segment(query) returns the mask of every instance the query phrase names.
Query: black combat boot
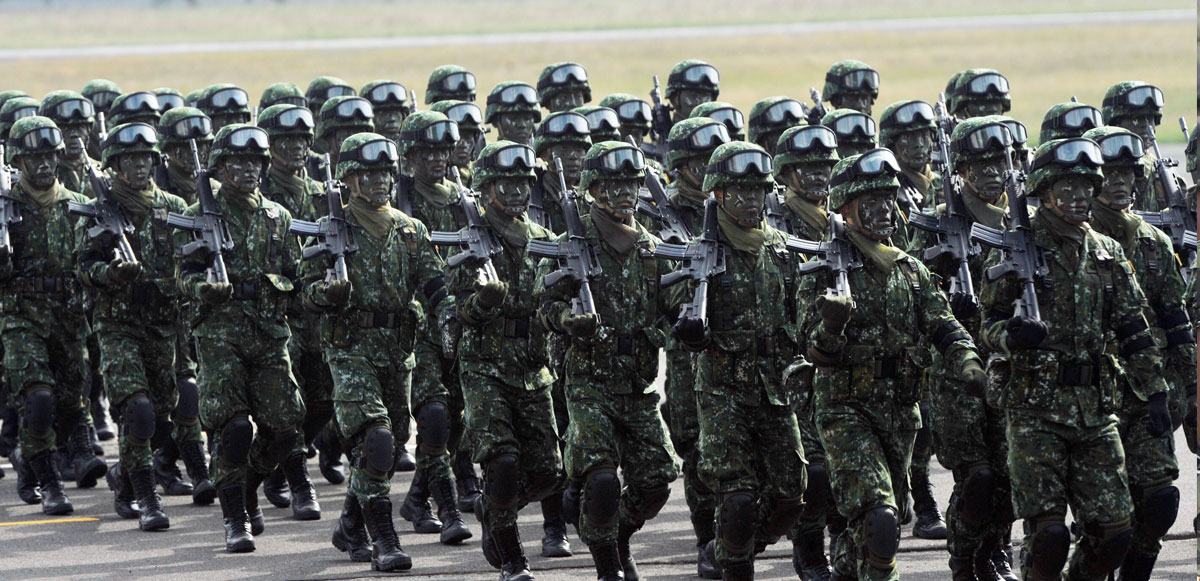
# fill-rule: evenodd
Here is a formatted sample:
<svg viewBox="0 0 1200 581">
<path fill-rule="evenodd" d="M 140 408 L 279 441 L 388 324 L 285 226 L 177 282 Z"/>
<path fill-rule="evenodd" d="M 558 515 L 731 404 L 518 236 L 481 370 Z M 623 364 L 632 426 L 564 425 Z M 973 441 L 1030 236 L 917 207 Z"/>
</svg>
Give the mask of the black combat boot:
<svg viewBox="0 0 1200 581">
<path fill-rule="evenodd" d="M 255 543 L 249 526 L 245 503 L 245 486 L 238 484 L 231 484 L 219 490 L 220 504 L 224 519 L 226 552 L 237 553 L 251 552 L 255 550 Z"/>
<path fill-rule="evenodd" d="M 162 438 L 164 444 L 154 452 L 152 460 L 155 480 L 158 485 L 162 486 L 164 494 L 168 496 L 189 496 L 194 494 L 194 485 L 184 481 L 177 465 L 181 452 L 173 437 Z M 170 429 L 173 425 L 168 422 L 159 423 L 159 429 Z"/>
<path fill-rule="evenodd" d="M 474 510 L 475 501 L 481 494 L 481 485 L 480 480 L 475 470 L 475 466 L 469 453 L 458 452 L 453 455 L 453 471 L 458 494 L 458 505 L 461 512 L 469 513 Z"/>
<path fill-rule="evenodd" d="M 67 447 L 74 473 L 77 488 L 90 488 L 95 487 L 99 479 L 105 475 L 107 467 L 103 459 L 97 457 L 88 441 L 87 425 L 81 421 L 72 431 L 68 439 Z"/>
<path fill-rule="evenodd" d="M 754 570 L 753 561 L 742 562 L 730 564 L 723 567 L 723 575 L 722 579 L 725 581 L 754 581 Z"/>
<path fill-rule="evenodd" d="M 698 562 L 698 574 L 702 577 L 708 579 L 724 579 L 723 569 L 716 557 L 716 546 L 717 540 L 714 538 L 705 542 L 701 548 L 700 560 Z"/>
<path fill-rule="evenodd" d="M 979 581 L 975 573 L 975 569 L 972 557 L 951 557 L 949 560 L 949 566 L 952 577 L 952 581 Z"/>
<path fill-rule="evenodd" d="M 413 472 L 416 468 L 416 463 L 414 457 L 407 449 L 405 445 L 401 444 L 396 444 L 395 448 L 394 463 L 393 467 L 396 472 Z"/>
<path fill-rule="evenodd" d="M 417 470 L 414 474 L 409 490 L 399 511 L 400 516 L 412 524 L 415 532 L 421 534 L 440 534 L 442 530 L 442 523 L 432 515 L 432 506 L 429 501 L 430 495 L 426 478 L 427 474 L 424 470 Z"/>
<path fill-rule="evenodd" d="M 492 536 L 492 531 L 486 519 L 487 511 L 484 497 L 480 496 L 475 502 L 474 513 L 481 527 L 481 549 L 488 563 L 495 568 L 500 569 L 503 564 L 502 557 Z"/>
<path fill-rule="evenodd" d="M 348 491 L 345 496 L 343 508 L 332 537 L 332 545 L 339 550 L 347 553 L 352 562 L 371 562 L 371 547 L 364 521 L 362 509 L 356 496 Z"/>
<path fill-rule="evenodd" d="M 540 502 L 543 516 L 543 532 L 541 556 L 549 558 L 569 557 L 573 555 L 570 544 L 567 538 L 566 524 L 562 515 L 562 490 L 556 490 Z"/>
<path fill-rule="evenodd" d="M 202 506 L 211 505 L 218 493 L 211 481 L 202 442 L 198 441 L 180 443 L 180 451 L 186 470 L 193 483 L 192 496 L 194 504 Z"/>
<path fill-rule="evenodd" d="M 793 540 L 793 562 L 794 570 L 802 581 L 828 581 L 832 573 L 831 567 L 824 551 L 824 529 L 818 529 L 803 532 Z"/>
<path fill-rule="evenodd" d="M 372 542 L 371 551 L 371 560 L 372 570 L 388 572 L 393 571 L 404 571 L 412 568 L 412 561 L 409 555 L 405 554 L 401 548 L 392 517 L 392 503 L 388 497 L 371 499 L 363 508 L 363 516 L 366 527 Z"/>
<path fill-rule="evenodd" d="M 914 536 L 926 539 L 946 539 L 948 535 L 946 526 L 933 495 L 933 487 L 927 476 L 917 476 L 912 479 L 912 494 L 914 501 L 913 510 L 916 516 L 916 522 L 913 527 Z"/>
<path fill-rule="evenodd" d="M 318 451 L 320 473 L 330 484 L 342 484 L 346 479 L 344 468 L 341 458 L 343 451 L 337 436 L 333 431 L 332 422 L 323 428 L 314 441 L 314 445 Z"/>
<path fill-rule="evenodd" d="M 63 483 L 57 470 L 52 453 L 48 451 L 38 455 L 28 462 L 40 485 L 41 500 L 43 513 L 49 515 L 63 515 L 72 513 L 74 509 L 70 499 L 66 496 Z"/>
<path fill-rule="evenodd" d="M 28 505 L 37 504 L 42 501 L 42 496 L 38 489 L 39 485 L 38 479 L 31 466 L 24 460 L 19 446 L 16 446 L 11 452 L 9 458 L 17 475 L 17 490 L 19 498 Z"/>
<path fill-rule="evenodd" d="M 152 531 L 168 529 L 170 525 L 169 520 L 162 508 L 162 502 L 155 487 L 153 467 L 149 466 L 141 466 L 130 471 L 128 476 L 138 503 L 140 514 L 139 528 L 143 531 Z"/>
<path fill-rule="evenodd" d="M 500 567 L 501 571 L 500 581 L 533 581 L 534 577 L 530 572 L 516 525 L 512 525 L 500 528 L 493 529 L 491 535 L 502 563 Z"/>
<path fill-rule="evenodd" d="M 1009 532 L 1001 535 L 1000 539 L 992 553 L 991 558 L 992 563 L 998 574 L 1006 581 L 1020 581 L 1020 577 L 1016 574 L 1012 568 L 1013 564 L 1013 547 Z"/>
<path fill-rule="evenodd" d="M 303 452 L 296 452 L 284 460 L 282 469 L 290 489 L 290 502 L 294 519 L 299 520 L 319 520 L 321 516 L 320 506 L 317 500 L 315 488 L 310 478 L 306 465 L 307 459 Z"/>
<path fill-rule="evenodd" d="M 139 509 L 133 505 L 136 500 L 132 484 L 122 468 L 120 462 L 115 462 L 106 472 L 106 482 L 114 494 L 114 510 L 117 515 L 125 519 L 140 518 Z"/>
<path fill-rule="evenodd" d="M 1147 581 L 1151 578 L 1151 574 L 1157 559 L 1157 555 L 1148 555 L 1130 548 L 1119 570 L 1117 581 Z"/>
<path fill-rule="evenodd" d="M 450 478 L 442 478 L 432 483 L 431 493 L 438 506 L 438 517 L 442 524 L 440 532 L 440 543 L 447 545 L 453 545 L 461 543 L 474 536 L 463 521 L 461 513 L 458 508 L 455 488 Z"/>
<path fill-rule="evenodd" d="M 54 452 L 54 457 L 56 466 L 59 472 L 60 478 L 65 482 L 75 482 L 73 458 L 71 454 L 68 446 L 63 446 L 58 448 Z"/>
<path fill-rule="evenodd" d="M 292 499 L 290 490 L 282 466 L 278 466 L 270 472 L 264 480 L 262 487 L 264 495 L 271 504 L 278 508 L 287 508 L 291 505 Z"/>
<path fill-rule="evenodd" d="M 638 572 L 636 562 L 632 555 L 630 547 L 630 541 L 633 534 L 642 527 L 621 522 L 618 527 L 617 546 L 623 576 L 626 581 L 640 581 L 640 576 Z"/>
<path fill-rule="evenodd" d="M 992 534 L 984 535 L 980 546 L 976 550 L 973 560 L 973 566 L 974 578 L 980 581 L 1006 581 L 997 570 L 991 558 L 998 542 L 998 537 Z"/>
<path fill-rule="evenodd" d="M 265 529 L 265 520 L 263 512 L 259 506 L 257 490 L 266 477 L 266 474 L 260 473 L 248 466 L 245 468 L 246 480 L 244 486 L 245 490 L 244 497 L 244 504 L 252 534 L 257 536 L 263 533 Z"/>
<path fill-rule="evenodd" d="M 596 568 L 598 581 L 629 581 L 623 571 L 616 542 L 609 541 L 597 543 L 588 547 L 593 559 Z"/>
</svg>

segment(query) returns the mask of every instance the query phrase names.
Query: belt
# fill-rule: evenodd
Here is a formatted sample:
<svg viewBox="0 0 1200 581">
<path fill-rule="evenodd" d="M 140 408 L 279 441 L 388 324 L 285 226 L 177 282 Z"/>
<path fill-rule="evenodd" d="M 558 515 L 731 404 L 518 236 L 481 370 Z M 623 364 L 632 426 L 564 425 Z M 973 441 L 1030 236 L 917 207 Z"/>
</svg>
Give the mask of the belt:
<svg viewBox="0 0 1200 581">
<path fill-rule="evenodd" d="M 233 289 L 231 299 L 240 301 L 251 300 L 256 300 L 259 295 L 259 287 L 257 283 L 253 282 L 241 282 L 232 285 Z"/>
<path fill-rule="evenodd" d="M 396 328 L 401 326 L 405 321 L 404 313 L 398 312 L 382 312 L 360 311 L 355 318 L 360 328 Z"/>
<path fill-rule="evenodd" d="M 902 367 L 903 360 L 899 357 L 876 358 L 872 362 L 874 379 L 885 379 L 899 377 Z"/>
<path fill-rule="evenodd" d="M 64 293 L 67 289 L 67 279 L 59 277 L 22 277 L 14 280 L 13 284 L 19 292 L 30 293 Z"/>
<path fill-rule="evenodd" d="M 1100 369 L 1098 365 L 1092 364 L 1078 364 L 1060 363 L 1057 381 L 1058 385 L 1077 386 L 1089 386 L 1098 384 L 1100 376 Z"/>
<path fill-rule="evenodd" d="M 526 317 L 524 318 L 503 318 L 503 336 L 510 338 L 526 339 L 529 337 L 530 319 Z"/>
</svg>

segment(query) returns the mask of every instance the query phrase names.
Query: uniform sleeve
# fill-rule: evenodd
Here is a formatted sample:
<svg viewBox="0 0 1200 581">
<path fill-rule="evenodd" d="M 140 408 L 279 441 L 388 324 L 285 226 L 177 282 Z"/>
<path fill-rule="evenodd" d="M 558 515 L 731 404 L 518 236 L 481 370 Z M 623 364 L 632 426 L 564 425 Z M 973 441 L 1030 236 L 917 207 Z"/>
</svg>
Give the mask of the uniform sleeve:
<svg viewBox="0 0 1200 581">
<path fill-rule="evenodd" d="M 300 245 L 299 238 L 291 233 L 291 225 L 293 217 L 289 211 L 280 205 L 282 230 L 284 234 L 280 262 L 281 274 L 295 283 L 299 282 Z M 297 283 L 296 288 L 300 288 Z"/>
<path fill-rule="evenodd" d="M 1112 315 L 1108 328 L 1115 333 L 1119 356 L 1129 368 L 1134 389 L 1139 398 L 1146 399 L 1159 392 L 1166 392 L 1168 388 L 1163 376 L 1161 353 L 1154 340 L 1144 315 L 1143 307 L 1146 303 L 1145 295 L 1136 281 L 1132 266 L 1119 245 L 1112 243 L 1107 246 L 1114 261 L 1113 276 L 1114 295 L 1110 300 Z"/>
<path fill-rule="evenodd" d="M 453 307 L 454 300 L 447 300 L 449 297 L 444 275 L 445 263 L 439 255 L 432 243 L 429 231 L 423 223 L 413 220 L 417 233 L 417 254 L 414 266 L 416 270 L 415 277 L 419 291 L 416 295 L 417 300 L 421 303 L 429 321 L 440 321 L 445 310 Z"/>
<path fill-rule="evenodd" d="M 543 326 L 548 330 L 559 333 L 565 333 L 559 322 L 564 312 L 569 312 L 572 295 L 573 285 L 570 279 L 564 277 L 554 286 L 547 288 L 544 282 L 545 277 L 558 269 L 557 259 L 545 258 L 539 262 L 537 277 L 538 281 L 535 285 L 535 300 L 539 304 L 538 316 Z M 566 240 L 566 235 L 560 235 L 554 240 L 561 244 Z"/>
<path fill-rule="evenodd" d="M 503 311 L 503 305 L 492 308 L 486 308 L 480 304 L 476 293 L 477 283 L 483 264 L 473 260 L 467 260 L 456 267 L 448 269 L 447 276 L 447 284 L 449 288 L 449 293 L 455 297 L 456 309 L 460 321 L 466 325 L 478 327 L 500 316 Z M 514 288 L 510 287 L 509 292 L 519 292 Z"/>
<path fill-rule="evenodd" d="M 980 306 L 984 317 L 980 334 L 984 347 L 993 352 L 1007 352 L 1005 341 L 1005 323 L 1014 315 L 1014 301 L 1020 297 L 1022 291 L 1019 281 L 1013 276 L 1006 276 L 990 282 L 984 276 L 979 291 Z M 993 250 L 988 257 L 985 268 L 998 264 L 1004 255 L 998 250 Z"/>
<path fill-rule="evenodd" d="M 920 331 L 943 356 L 947 363 L 953 364 L 953 369 L 960 374 L 965 364 L 973 360 L 980 364 L 980 359 L 976 347 L 969 334 L 958 321 L 951 311 L 947 297 L 942 291 L 928 269 L 915 260 L 910 258 L 917 271 L 920 287 L 917 311 L 922 315 L 917 318 L 922 327 Z"/>
</svg>

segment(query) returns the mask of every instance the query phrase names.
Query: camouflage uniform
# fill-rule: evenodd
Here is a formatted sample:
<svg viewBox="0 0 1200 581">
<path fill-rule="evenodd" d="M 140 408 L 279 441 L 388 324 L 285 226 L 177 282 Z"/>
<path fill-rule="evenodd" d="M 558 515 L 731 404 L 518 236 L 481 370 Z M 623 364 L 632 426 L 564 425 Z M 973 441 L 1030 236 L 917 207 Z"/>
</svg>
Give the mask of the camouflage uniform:
<svg viewBox="0 0 1200 581">
<path fill-rule="evenodd" d="M 41 103 L 38 114 L 52 119 L 64 134 L 64 139 L 69 145 L 77 138 L 81 138 L 88 143 L 95 119 L 95 110 L 82 94 L 72 91 L 61 90 L 48 93 Z M 91 186 L 87 177 L 86 164 L 99 165 L 98 161 L 89 156 L 87 148 L 76 157 L 68 157 L 65 153 L 59 155 L 58 178 L 65 188 L 91 197 Z"/>
<path fill-rule="evenodd" d="M 536 90 L 530 85 L 517 81 L 506 81 L 498 84 L 492 89 L 487 98 L 484 121 L 497 129 L 497 138 L 501 140 L 509 140 L 521 142 L 526 145 L 532 145 L 533 125 L 541 121 L 543 116 L 537 104 L 538 100 Z M 529 124 L 529 133 L 527 141 L 519 135 L 509 134 L 511 131 L 505 127 L 504 118 L 513 114 L 531 116 L 532 120 Z M 522 91 L 516 100 L 506 101 L 506 93 L 518 90 Z M 511 127 L 515 129 L 523 129 L 523 123 L 521 127 Z"/>
<path fill-rule="evenodd" d="M 706 102 L 715 101 L 719 96 L 720 91 L 719 80 L 719 74 L 716 68 L 708 63 L 697 59 L 686 59 L 676 64 L 669 75 L 663 97 L 669 102 L 671 113 L 671 125 L 689 117 L 695 107 Z M 707 70 L 707 74 L 696 81 L 688 78 L 689 69 Z M 695 95 L 683 95 L 682 91 L 694 91 Z"/>
<path fill-rule="evenodd" d="M 465 185 L 471 183 L 473 175 L 473 164 L 479 152 L 487 143 L 481 126 L 483 115 L 478 106 L 471 102 L 456 100 L 442 100 L 430 106 L 430 110 L 442 113 L 458 124 L 460 139 L 455 145 L 450 162 L 459 169 L 460 177 Z M 402 174 L 405 168 L 401 168 Z"/>
<path fill-rule="evenodd" d="M 532 148 L 538 158 L 545 162 L 545 167 L 535 168 L 535 180 L 532 186 L 531 203 L 538 200 L 549 219 L 549 223 L 540 225 L 554 234 L 560 234 L 566 231 L 566 222 L 562 212 L 561 198 L 562 194 L 558 173 L 554 172 L 550 149 L 552 145 L 565 143 L 574 144 L 575 148 L 571 151 L 571 155 L 578 153 L 577 164 L 581 165 L 583 157 L 592 144 L 589 131 L 583 135 L 572 131 L 558 134 L 550 134 L 546 128 L 547 122 L 556 115 L 577 114 L 568 112 L 549 115 L 541 122 L 536 130 Z M 569 188 L 578 184 L 578 172 L 575 179 L 563 178 Z M 559 341 L 557 337 L 551 336 L 550 342 L 563 344 L 562 352 L 565 352 L 565 342 Z M 566 171 L 572 161 L 560 157 Z M 581 206 L 580 211 L 581 215 L 586 213 L 586 208 Z M 561 357 L 551 360 L 561 364 Z M 564 428 L 566 418 L 560 418 Z M 570 172 L 565 171 L 569 177 Z"/>
<path fill-rule="evenodd" d="M 376 131 L 394 142 L 398 142 L 400 131 L 404 118 L 413 111 L 413 105 L 407 88 L 397 82 L 388 80 L 377 80 L 366 83 L 358 93 L 370 102 L 375 116 L 373 120 Z"/>
<path fill-rule="evenodd" d="M 1121 127 L 1139 135 L 1145 143 L 1144 153 L 1139 160 L 1140 172 L 1136 179 L 1134 209 L 1140 211 L 1159 211 L 1169 207 L 1165 191 L 1155 168 L 1157 158 L 1149 140 L 1150 134 L 1149 128 L 1141 126 L 1136 119 L 1140 117 L 1151 117 L 1154 128 L 1160 126 L 1162 119 L 1161 107 L 1150 101 L 1137 106 L 1130 104 L 1126 99 L 1129 93 L 1139 88 L 1153 87 L 1141 81 L 1124 81 L 1114 85 L 1107 90 L 1102 105 L 1102 113 L 1107 125 Z M 1168 167 L 1168 175 L 1176 181 L 1176 187 L 1182 192 L 1187 190 L 1186 183 Z M 1188 197 L 1188 207 L 1194 212 L 1196 208 L 1194 190 L 1192 195 Z"/>
<path fill-rule="evenodd" d="M 861 154 L 875 147 L 877 143 L 876 124 L 867 114 L 850 109 L 836 109 L 827 113 L 822 119 L 820 124 L 832 129 L 837 137 L 839 158 L 843 159 L 855 155 Z M 905 249 L 910 247 L 912 234 L 906 220 L 898 220 L 891 241 L 896 248 Z M 861 116 L 863 126 L 854 128 L 848 132 L 840 132 L 837 126 L 838 120 L 848 116 Z M 901 209 L 898 202 L 896 208 Z"/>
</svg>

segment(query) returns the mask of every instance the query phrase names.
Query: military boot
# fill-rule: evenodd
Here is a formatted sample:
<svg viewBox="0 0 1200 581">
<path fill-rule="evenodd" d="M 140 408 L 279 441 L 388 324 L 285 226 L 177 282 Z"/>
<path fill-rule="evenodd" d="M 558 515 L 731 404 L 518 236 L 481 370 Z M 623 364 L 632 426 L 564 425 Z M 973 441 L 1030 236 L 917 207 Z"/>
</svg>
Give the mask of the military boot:
<svg viewBox="0 0 1200 581">
<path fill-rule="evenodd" d="M 530 571 L 516 525 L 512 525 L 492 530 L 491 536 L 501 561 L 501 581 L 533 581 L 534 577 Z"/>
<path fill-rule="evenodd" d="M 549 558 L 569 557 L 573 555 L 567 536 L 566 524 L 562 515 L 562 491 L 555 491 L 540 502 L 544 521 L 541 556 Z"/>
<path fill-rule="evenodd" d="M 136 499 L 133 486 L 119 462 L 115 462 L 106 472 L 106 482 L 114 494 L 114 512 L 122 518 L 127 519 L 139 518 L 140 514 L 138 508 L 134 506 Z"/>
<path fill-rule="evenodd" d="M 64 486 L 54 461 L 53 454 L 48 451 L 38 455 L 28 462 L 40 485 L 41 500 L 43 513 L 49 515 L 63 515 L 72 513 L 74 509 L 72 503 L 65 493 Z"/>
<path fill-rule="evenodd" d="M 502 557 L 492 536 L 492 530 L 486 519 L 487 512 L 486 507 L 485 498 L 481 495 L 476 501 L 473 512 L 480 524 L 481 530 L 481 549 L 488 563 L 495 568 L 500 569 L 503 564 Z"/>
<path fill-rule="evenodd" d="M 617 546 L 620 563 L 623 574 L 623 578 L 627 581 L 640 581 L 640 577 L 635 560 L 631 553 L 630 542 L 632 535 L 642 527 L 622 522 L 618 527 Z"/>
<path fill-rule="evenodd" d="M 1000 575 L 991 559 L 993 552 L 998 542 L 997 536 L 989 534 L 984 536 L 980 546 L 976 550 L 973 560 L 973 567 L 974 577 L 980 581 L 1005 581 L 1004 577 Z"/>
<path fill-rule="evenodd" d="M 802 581 L 828 581 L 831 575 L 831 567 L 824 551 L 824 529 L 819 529 L 802 532 L 793 540 L 793 562 L 794 570 Z"/>
<path fill-rule="evenodd" d="M 705 542 L 701 550 L 700 561 L 698 564 L 698 572 L 701 577 L 708 579 L 724 579 L 723 569 L 716 557 L 716 539 L 711 539 Z M 706 573 L 711 576 L 705 576 Z"/>
<path fill-rule="evenodd" d="M 754 570 L 753 561 L 742 562 L 730 564 L 723 567 L 723 575 L 722 579 L 725 581 L 754 581 Z"/>
<path fill-rule="evenodd" d="M 202 506 L 211 505 L 218 493 L 211 481 L 202 442 L 198 441 L 180 443 L 180 450 L 183 461 L 188 474 L 193 483 L 192 496 L 194 504 Z"/>
<path fill-rule="evenodd" d="M 414 474 L 409 490 L 399 511 L 400 516 L 412 524 L 415 532 L 421 534 L 440 534 L 442 530 L 442 523 L 432 515 L 432 506 L 429 501 L 430 495 L 425 470 L 417 470 Z"/>
<path fill-rule="evenodd" d="M 416 468 L 416 463 L 414 457 L 407 449 L 405 445 L 401 444 L 397 444 L 395 448 L 394 463 L 394 470 L 397 472 L 413 472 Z"/>
<path fill-rule="evenodd" d="M 371 499 L 362 510 L 364 521 L 372 543 L 371 552 L 371 558 L 372 570 L 388 572 L 393 571 L 404 571 L 411 568 L 412 562 L 410 556 L 404 553 L 400 545 L 397 533 L 395 529 L 392 517 L 392 503 L 388 497 Z"/>
<path fill-rule="evenodd" d="M 288 508 L 292 503 L 291 493 L 282 466 L 278 466 L 268 474 L 264 481 L 262 486 L 264 495 L 271 504 L 278 508 Z"/>
<path fill-rule="evenodd" d="M 55 463 L 61 479 L 65 482 L 75 482 L 74 466 L 72 457 L 67 446 L 56 448 L 54 454 Z"/>
<path fill-rule="evenodd" d="M 474 510 L 475 501 L 481 494 L 481 484 L 470 455 L 464 452 L 460 452 L 453 455 L 453 469 L 458 495 L 458 505 L 461 512 L 470 512 Z"/>
<path fill-rule="evenodd" d="M 245 490 L 244 497 L 244 504 L 252 534 L 257 536 L 263 533 L 265 529 L 265 521 L 264 514 L 259 506 L 257 490 L 266 477 L 266 474 L 258 472 L 251 467 L 247 466 L 245 470 L 246 478 L 244 485 Z"/>
<path fill-rule="evenodd" d="M 356 496 L 351 492 L 346 492 L 342 511 L 334 530 L 332 538 L 332 545 L 339 550 L 347 553 L 352 562 L 371 562 L 371 546 L 365 526 L 362 509 Z"/>
<path fill-rule="evenodd" d="M 434 481 L 430 491 L 438 506 L 438 517 L 442 524 L 440 532 L 440 543 L 447 545 L 453 545 L 458 544 L 474 536 L 463 521 L 461 513 L 458 508 L 455 488 L 449 477 Z"/>
<path fill-rule="evenodd" d="M 1148 555 L 1130 548 L 1119 570 L 1117 581 L 1147 581 L 1151 578 L 1151 574 L 1157 559 L 1157 555 Z"/>
<path fill-rule="evenodd" d="M 224 519 L 226 551 L 230 553 L 238 553 L 251 552 L 255 550 L 255 542 L 249 526 L 245 503 L 245 486 L 238 484 L 232 484 L 222 488 L 218 491 L 220 504 Z"/>
<path fill-rule="evenodd" d="M 978 581 L 975 571 L 973 560 L 971 557 L 951 557 L 949 560 L 949 566 L 952 577 L 952 581 Z"/>
<path fill-rule="evenodd" d="M 19 445 L 12 450 L 9 458 L 17 475 L 17 490 L 19 498 L 28 505 L 37 504 L 42 501 L 42 496 L 38 489 L 39 485 L 38 478 L 29 463 L 24 460 Z"/>
<path fill-rule="evenodd" d="M 14 407 L 2 404 L 3 399 L 8 399 L 5 397 L 0 397 L 0 439 L 0 457 L 9 458 L 14 450 L 18 447 L 18 436 L 19 416 Z M 0 393 L 6 393 L 6 389 L 0 389 Z"/>
<path fill-rule="evenodd" d="M 318 520 L 321 516 L 321 511 L 316 496 L 315 488 L 307 470 L 307 460 L 303 452 L 296 452 L 285 459 L 282 468 L 290 489 L 290 502 L 294 519 L 299 520 Z"/>
<path fill-rule="evenodd" d="M 153 467 L 149 466 L 141 466 L 130 471 L 128 477 L 138 501 L 140 515 L 139 528 L 143 531 L 167 530 L 170 525 L 169 520 L 162 508 L 162 501 L 155 488 Z"/>
<path fill-rule="evenodd" d="M 628 581 L 628 577 L 624 574 L 620 560 L 617 544 L 611 541 L 592 544 L 588 547 L 593 559 L 596 568 L 598 581 Z"/>
<path fill-rule="evenodd" d="M 153 453 L 152 462 L 155 480 L 158 485 L 162 486 L 164 494 L 168 496 L 191 496 L 195 490 L 193 484 L 184 481 L 177 465 L 180 455 L 180 449 L 173 437 L 165 437 L 163 446 Z M 165 426 L 172 426 L 168 422 Z M 165 424 L 160 424 L 160 428 Z"/>
<path fill-rule="evenodd" d="M 323 428 L 314 441 L 314 445 L 318 451 L 320 473 L 330 484 L 342 484 L 346 479 L 344 468 L 341 458 L 343 451 L 330 422 Z"/>
<path fill-rule="evenodd" d="M 912 495 L 914 500 L 913 511 L 916 517 L 916 522 L 913 527 L 914 536 L 926 539 L 946 539 L 948 535 L 946 525 L 941 515 L 933 495 L 933 487 L 927 476 L 921 475 L 912 479 Z"/>
<path fill-rule="evenodd" d="M 97 457 L 89 443 L 86 424 L 80 422 L 73 430 L 68 439 L 67 446 L 75 476 L 76 486 L 80 488 L 90 488 L 95 487 L 99 479 L 105 475 L 107 467 L 103 459 Z"/>
<path fill-rule="evenodd" d="M 995 569 L 1002 579 L 1006 581 L 1020 581 L 1020 577 L 1012 570 L 1013 562 L 1013 546 L 1011 542 L 1010 534 L 1002 534 L 991 555 L 991 561 Z"/>
</svg>

